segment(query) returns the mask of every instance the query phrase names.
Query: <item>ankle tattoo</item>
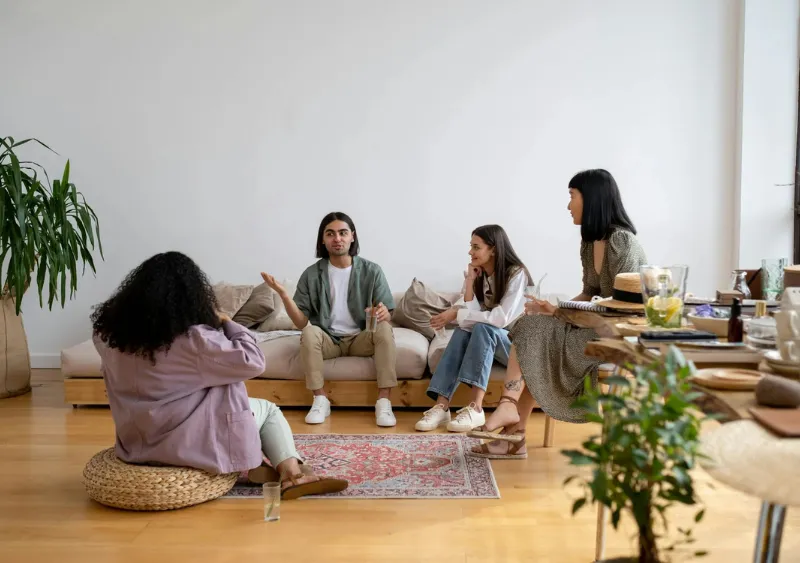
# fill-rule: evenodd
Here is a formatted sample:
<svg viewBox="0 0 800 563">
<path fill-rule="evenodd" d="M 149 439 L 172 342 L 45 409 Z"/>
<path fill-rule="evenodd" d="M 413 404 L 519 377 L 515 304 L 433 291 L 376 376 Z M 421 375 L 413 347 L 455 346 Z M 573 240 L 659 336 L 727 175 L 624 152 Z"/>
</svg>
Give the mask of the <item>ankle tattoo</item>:
<svg viewBox="0 0 800 563">
<path fill-rule="evenodd" d="M 522 389 L 522 379 L 516 379 L 518 380 L 513 380 L 505 382 L 504 387 L 506 390 L 513 391 L 518 391 Z"/>
</svg>

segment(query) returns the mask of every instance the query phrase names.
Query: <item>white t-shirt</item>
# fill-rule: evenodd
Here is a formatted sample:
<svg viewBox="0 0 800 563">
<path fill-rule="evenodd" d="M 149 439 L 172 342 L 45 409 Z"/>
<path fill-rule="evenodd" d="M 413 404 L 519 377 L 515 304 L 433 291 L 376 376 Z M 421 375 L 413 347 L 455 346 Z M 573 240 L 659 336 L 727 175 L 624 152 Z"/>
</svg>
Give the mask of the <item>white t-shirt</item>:
<svg viewBox="0 0 800 563">
<path fill-rule="evenodd" d="M 352 269 L 352 266 L 342 269 L 336 267 L 329 263 L 328 266 L 328 272 L 331 296 L 331 328 L 332 332 L 338 335 L 353 335 L 362 332 L 354 320 L 348 308 L 348 301 L 349 281 Z"/>
</svg>

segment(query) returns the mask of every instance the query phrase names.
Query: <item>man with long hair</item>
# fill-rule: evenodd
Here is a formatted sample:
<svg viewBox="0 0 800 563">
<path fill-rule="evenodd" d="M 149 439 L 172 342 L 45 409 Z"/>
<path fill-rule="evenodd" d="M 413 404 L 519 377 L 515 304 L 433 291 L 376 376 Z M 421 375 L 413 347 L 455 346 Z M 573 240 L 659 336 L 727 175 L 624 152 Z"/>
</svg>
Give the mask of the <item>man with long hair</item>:
<svg viewBox="0 0 800 563">
<path fill-rule="evenodd" d="M 301 359 L 305 374 L 307 388 L 314 393 L 313 404 L 305 420 L 309 424 L 322 424 L 330 415 L 330 402 L 324 389 L 323 360 L 345 356 L 374 357 L 377 371 L 378 400 L 375 406 L 376 422 L 378 426 L 389 427 L 397 423 L 391 407 L 390 390 L 397 385 L 396 372 L 396 350 L 393 331 L 389 323 L 395 304 L 381 267 L 360 257 L 358 236 L 353 220 L 342 212 L 332 212 L 325 216 L 319 226 L 315 255 L 319 260 L 303 272 L 293 296 L 269 274 L 262 273 L 263 279 L 280 297 L 295 326 L 302 330 L 301 343 Z M 375 318 L 377 323 L 367 328 L 367 317 Z"/>
</svg>

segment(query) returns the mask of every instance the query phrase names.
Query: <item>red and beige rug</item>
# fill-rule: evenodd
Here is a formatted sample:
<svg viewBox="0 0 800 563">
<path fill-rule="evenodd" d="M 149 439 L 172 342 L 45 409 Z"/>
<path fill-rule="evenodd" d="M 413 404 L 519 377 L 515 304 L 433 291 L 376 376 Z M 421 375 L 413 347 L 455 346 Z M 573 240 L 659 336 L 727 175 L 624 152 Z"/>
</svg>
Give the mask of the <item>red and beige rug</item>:
<svg viewBox="0 0 800 563">
<path fill-rule="evenodd" d="M 470 456 L 465 453 L 480 441 L 457 434 L 403 434 L 357 435 L 294 435 L 299 452 L 318 474 L 347 479 L 350 486 L 343 492 L 316 498 L 369 498 L 374 499 L 455 498 L 495 499 L 500 497 L 489 460 Z M 261 487 L 239 483 L 223 498 L 250 498 L 262 496 Z"/>
</svg>

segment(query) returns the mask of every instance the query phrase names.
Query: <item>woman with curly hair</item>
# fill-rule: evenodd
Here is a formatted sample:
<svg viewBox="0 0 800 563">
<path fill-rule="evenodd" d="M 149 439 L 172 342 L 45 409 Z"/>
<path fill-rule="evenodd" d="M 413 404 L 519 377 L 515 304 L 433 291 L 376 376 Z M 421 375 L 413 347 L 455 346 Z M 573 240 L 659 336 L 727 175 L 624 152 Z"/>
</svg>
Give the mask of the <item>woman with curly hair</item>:
<svg viewBox="0 0 800 563">
<path fill-rule="evenodd" d="M 116 432 L 116 455 L 125 462 L 195 467 L 213 473 L 248 472 L 249 479 L 257 483 L 281 479 L 284 499 L 340 491 L 347 487 L 347 481 L 319 477 L 300 460 L 289 425 L 278 407 L 267 400 L 248 398 L 244 381 L 264 373 L 265 358 L 251 334 L 243 327 L 217 312 L 217 302 L 207 277 L 189 257 L 177 252 L 167 252 L 151 257 L 130 273 L 109 300 L 99 306 L 92 315 L 94 343 L 102 359 L 102 369 Z M 275 469 L 262 464 L 262 453 Z"/>
</svg>

